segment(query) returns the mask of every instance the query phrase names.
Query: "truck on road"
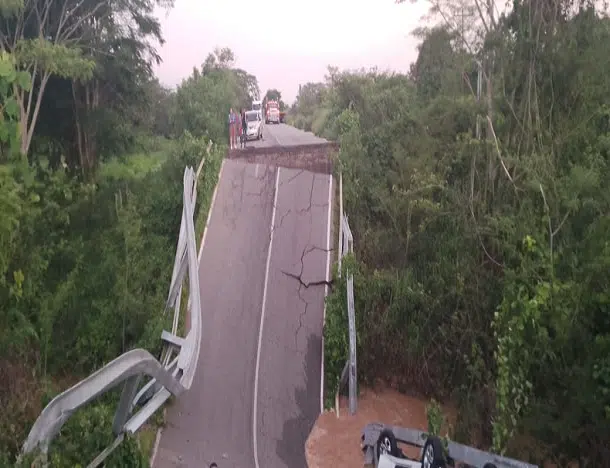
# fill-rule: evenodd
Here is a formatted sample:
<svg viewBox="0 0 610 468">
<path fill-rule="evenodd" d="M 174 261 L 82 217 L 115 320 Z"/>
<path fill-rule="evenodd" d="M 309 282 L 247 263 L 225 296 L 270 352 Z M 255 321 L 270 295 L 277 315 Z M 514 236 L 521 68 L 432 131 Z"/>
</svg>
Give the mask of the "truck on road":
<svg viewBox="0 0 610 468">
<path fill-rule="evenodd" d="M 279 102 L 275 100 L 268 100 L 266 104 L 266 110 L 265 123 L 270 123 L 270 122 L 278 124 L 280 123 L 280 117 Z"/>
</svg>

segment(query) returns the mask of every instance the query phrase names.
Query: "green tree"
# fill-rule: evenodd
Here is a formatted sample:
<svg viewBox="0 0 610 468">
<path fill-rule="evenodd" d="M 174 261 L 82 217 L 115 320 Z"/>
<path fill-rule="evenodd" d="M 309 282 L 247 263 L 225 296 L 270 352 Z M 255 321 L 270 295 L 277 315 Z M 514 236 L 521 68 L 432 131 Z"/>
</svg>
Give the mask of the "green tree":
<svg viewBox="0 0 610 468">
<path fill-rule="evenodd" d="M 605 462 L 604 441 L 610 437 L 610 396 L 608 389 L 608 345 L 610 308 L 607 300 L 608 260 L 606 241 L 608 198 L 603 184 L 610 180 L 608 103 L 610 61 L 601 44 L 607 44 L 610 22 L 594 5 L 565 2 L 555 5 L 522 0 L 500 16 L 493 3 L 445 0 L 432 3 L 442 26 L 416 31 L 422 42 L 410 76 L 366 70 L 347 73 L 331 67 L 318 97 L 311 87 L 302 86 L 291 117 L 295 123 L 341 143 L 339 163 L 343 173 L 344 204 L 355 239 L 355 284 L 361 378 L 371 383 L 382 377 L 403 388 L 439 399 L 455 399 L 460 411 L 453 438 L 542 464 L 546 459 L 564 467 L 573 459 L 599 467 Z M 341 283 L 328 301 L 327 322 L 327 382 L 334 382 L 346 350 L 336 348 L 347 342 L 343 322 L 345 302 Z M 314 115 L 321 116 L 323 124 L 311 125 Z"/>
<path fill-rule="evenodd" d="M 15 88 L 14 92 L 20 111 L 20 118 L 22 130 L 21 149 L 22 154 L 27 155 L 31 144 L 45 91 L 50 77 L 56 75 L 68 78 L 85 78 L 90 77 L 95 64 L 82 56 L 82 49 L 71 44 L 78 43 L 82 36 L 77 32 L 81 25 L 97 14 L 103 14 L 103 2 L 92 5 L 85 3 L 67 5 L 63 8 L 52 0 L 17 4 L 16 8 L 4 11 L 5 28 L 0 29 L 0 47 L 14 54 L 20 66 L 33 77 L 33 89 Z"/>
<path fill-rule="evenodd" d="M 209 54 L 200 70 L 195 68 L 191 76 L 183 81 L 177 90 L 175 111 L 172 118 L 174 128 L 177 133 L 185 129 L 197 137 L 205 135 L 216 141 L 224 141 L 228 140 L 227 118 L 229 109 L 251 108 L 251 103 L 259 94 L 259 88 L 257 78 L 241 69 L 233 67 L 233 54 L 229 48 L 215 50 L 214 54 Z"/>
</svg>

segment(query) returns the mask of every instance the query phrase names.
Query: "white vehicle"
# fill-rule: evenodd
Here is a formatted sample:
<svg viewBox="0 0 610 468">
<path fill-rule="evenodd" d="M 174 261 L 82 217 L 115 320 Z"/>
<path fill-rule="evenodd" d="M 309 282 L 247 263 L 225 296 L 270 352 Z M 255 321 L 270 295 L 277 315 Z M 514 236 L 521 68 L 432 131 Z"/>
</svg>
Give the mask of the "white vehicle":
<svg viewBox="0 0 610 468">
<path fill-rule="evenodd" d="M 263 102 L 260 100 L 256 100 L 252 102 L 252 109 L 250 110 L 256 111 L 258 112 L 261 123 L 261 140 L 262 138 L 262 129 L 265 123 L 265 121 L 263 115 Z"/>
<path fill-rule="evenodd" d="M 256 111 L 260 114 L 261 120 L 262 122 L 262 116 L 263 106 L 262 101 L 253 101 L 252 104 L 252 111 Z"/>
<path fill-rule="evenodd" d="M 253 101 L 252 104 L 252 108 L 251 110 L 262 112 L 262 101 Z"/>
<path fill-rule="evenodd" d="M 262 119 L 260 111 L 254 110 L 250 110 L 245 113 L 246 122 L 247 126 L 246 131 L 246 139 L 249 140 L 254 139 L 258 140 L 262 138 Z"/>
</svg>

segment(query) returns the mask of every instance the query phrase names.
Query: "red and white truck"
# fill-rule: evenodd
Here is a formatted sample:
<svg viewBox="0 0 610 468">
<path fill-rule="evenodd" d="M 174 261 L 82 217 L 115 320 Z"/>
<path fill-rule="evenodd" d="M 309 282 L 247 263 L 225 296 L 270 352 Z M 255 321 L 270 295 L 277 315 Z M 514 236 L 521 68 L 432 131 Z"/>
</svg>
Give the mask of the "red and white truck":
<svg viewBox="0 0 610 468">
<path fill-rule="evenodd" d="M 280 122 L 280 115 L 279 102 L 275 100 L 267 100 L 266 105 L 266 110 L 265 121 L 268 125 L 269 122 L 279 124 Z"/>
</svg>

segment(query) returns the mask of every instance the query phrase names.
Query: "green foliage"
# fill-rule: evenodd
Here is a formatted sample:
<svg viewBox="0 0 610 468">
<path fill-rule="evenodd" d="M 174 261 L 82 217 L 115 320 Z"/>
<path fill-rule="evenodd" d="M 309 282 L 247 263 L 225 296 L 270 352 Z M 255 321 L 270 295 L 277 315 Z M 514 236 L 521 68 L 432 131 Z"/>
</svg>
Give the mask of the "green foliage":
<svg viewBox="0 0 610 468">
<path fill-rule="evenodd" d="M 24 4 L 24 0 L 0 0 L 0 15 L 7 17 L 11 17 L 17 14 L 23 8 Z"/>
<path fill-rule="evenodd" d="M 170 147 L 171 152 L 163 157 L 152 155 L 152 164 L 144 165 L 145 156 L 136 156 L 138 171 L 130 164 L 116 164 L 93 184 L 85 184 L 66 175 L 64 169 L 56 171 L 46 167 L 31 168 L 21 162 L 5 168 L 0 198 L 7 210 L 2 210 L 0 237 L 2 243 L 0 292 L 2 296 L 0 345 L 4 351 L 0 371 L 5 377 L 0 388 L 3 404 L 0 414 L 0 452 L 14 454 L 24 439 L 27 431 L 43 405 L 66 385 L 52 385 L 52 378 L 69 373 L 71 380 L 87 375 L 132 347 L 144 347 L 155 353 L 159 351 L 163 311 L 178 237 L 182 206 L 182 182 L 184 166 L 196 166 L 206 153 L 207 141 L 197 139 L 187 134 Z M 110 428 L 117 399 L 111 397 L 80 412 L 73 418 L 54 446 L 54 466 L 72 466 L 92 458 L 112 440 Z M 216 150 L 207 158 L 198 185 L 198 214 L 208 208 L 217 177 L 222 153 Z M 116 466 L 136 466 L 133 456 L 141 457 L 132 440 L 116 453 Z M 22 393 L 30 394 L 30 404 L 20 405 Z"/>
<path fill-rule="evenodd" d="M 203 76 L 190 79 L 176 92 L 164 88 L 152 74 L 159 57 L 153 44 L 163 42 L 155 6 L 171 6 L 172 0 L 129 0 L 118 2 L 46 2 L 41 16 L 41 3 L 5 0 L 0 3 L 0 38 L 7 49 L 0 52 L 0 349 L 0 466 L 11 466 L 35 418 L 53 397 L 128 349 L 141 346 L 156 354 L 159 350 L 164 307 L 179 230 L 182 208 L 183 172 L 186 165 L 197 167 L 203 156 L 207 158 L 199 178 L 196 226 L 203 227 L 225 147 L 220 146 L 207 156 L 207 136 L 221 142 L 226 130 L 226 114 L 230 106 L 246 105 L 259 92 L 256 78 L 243 70 L 233 68 L 234 55 L 230 49 L 221 49 L 203 67 Z M 82 466 L 112 441 L 111 424 L 118 397 L 117 392 L 105 396 L 74 415 L 51 446 L 51 466 Z M 148 462 L 135 438 L 125 441 L 107 462 L 107 466 L 146 466 Z M 19 466 L 30 466 L 32 457 L 25 457 Z"/>
<path fill-rule="evenodd" d="M 51 466 L 59 468 L 66 467 L 84 467 L 92 460 L 83 459 L 83 456 L 98 454 L 113 442 L 114 436 L 109 429 L 112 425 L 118 398 L 105 398 L 80 410 L 72 416 L 64 426 L 61 433 L 52 443 L 49 452 L 49 461 Z M 147 468 L 149 464 L 148 460 L 139 448 L 137 439 L 129 435 L 105 461 L 105 466 L 127 466 L 135 468 Z"/>
<path fill-rule="evenodd" d="M 15 52 L 21 64 L 27 67 L 34 66 L 39 66 L 43 70 L 51 74 L 67 78 L 86 80 L 92 77 L 95 66 L 95 62 L 84 58 L 81 49 L 61 44 L 56 44 L 43 38 L 37 38 L 20 41 L 17 46 Z"/>
<path fill-rule="evenodd" d="M 19 124 L 20 114 L 20 108 L 14 94 L 14 89 L 23 89 L 27 91 L 31 89 L 31 82 L 29 73 L 18 70 L 14 56 L 3 50 L 0 54 L 0 160 L 7 159 L 12 155 L 18 152 L 21 139 L 21 132 Z"/>
<path fill-rule="evenodd" d="M 333 279 L 334 287 L 326 298 L 326 316 L 324 326 L 324 379 L 325 383 L 324 396 L 324 404 L 327 409 L 334 407 L 334 397 L 339 385 L 342 371 L 348 357 L 349 336 L 348 335 L 346 274 L 350 269 L 349 265 L 355 263 L 349 256 L 344 258 L 342 265 L 342 275 L 339 276 L 336 266 L 333 272 Z"/>
<path fill-rule="evenodd" d="M 436 400 L 432 399 L 428 405 L 426 405 L 427 431 L 430 435 L 441 436 L 441 430 L 445 421 L 441 406 Z"/>
<path fill-rule="evenodd" d="M 250 108 L 252 100 L 259 94 L 257 79 L 242 70 L 233 67 L 232 53 L 229 48 L 224 51 L 216 51 L 216 55 L 210 55 L 200 70 L 195 68 L 192 75 L 183 81 L 176 92 L 171 115 L 173 134 L 179 136 L 182 131 L 186 130 L 196 137 L 204 136 L 217 143 L 228 141 L 228 114 L 230 109 Z"/>
<path fill-rule="evenodd" d="M 355 239 L 357 266 L 354 277 L 360 378 L 370 383 L 381 377 L 404 390 L 414 391 L 439 399 L 454 399 L 460 407 L 455 433 L 463 441 L 540 463 L 546 460 L 562 463 L 586 457 L 591 465 L 604 465 L 604 445 L 610 436 L 609 345 L 610 328 L 608 220 L 609 194 L 610 121 L 608 107 L 610 60 L 600 44 L 610 41 L 610 21 L 589 6 L 556 16 L 539 4 L 518 1 L 481 43 L 467 44 L 459 28 L 421 30 L 421 50 L 409 76 L 365 71 L 343 72 L 330 68 L 325 83 L 303 85 L 289 119 L 306 130 L 318 119 L 316 133 L 340 141 L 339 165 L 343 173 L 344 204 Z M 338 280 L 328 302 L 325 334 L 327 405 L 348 352 L 343 282 Z M 481 100 L 476 99 L 477 61 L 482 65 Z M 449 2 L 436 5 L 451 16 L 454 5 Z"/>
</svg>

